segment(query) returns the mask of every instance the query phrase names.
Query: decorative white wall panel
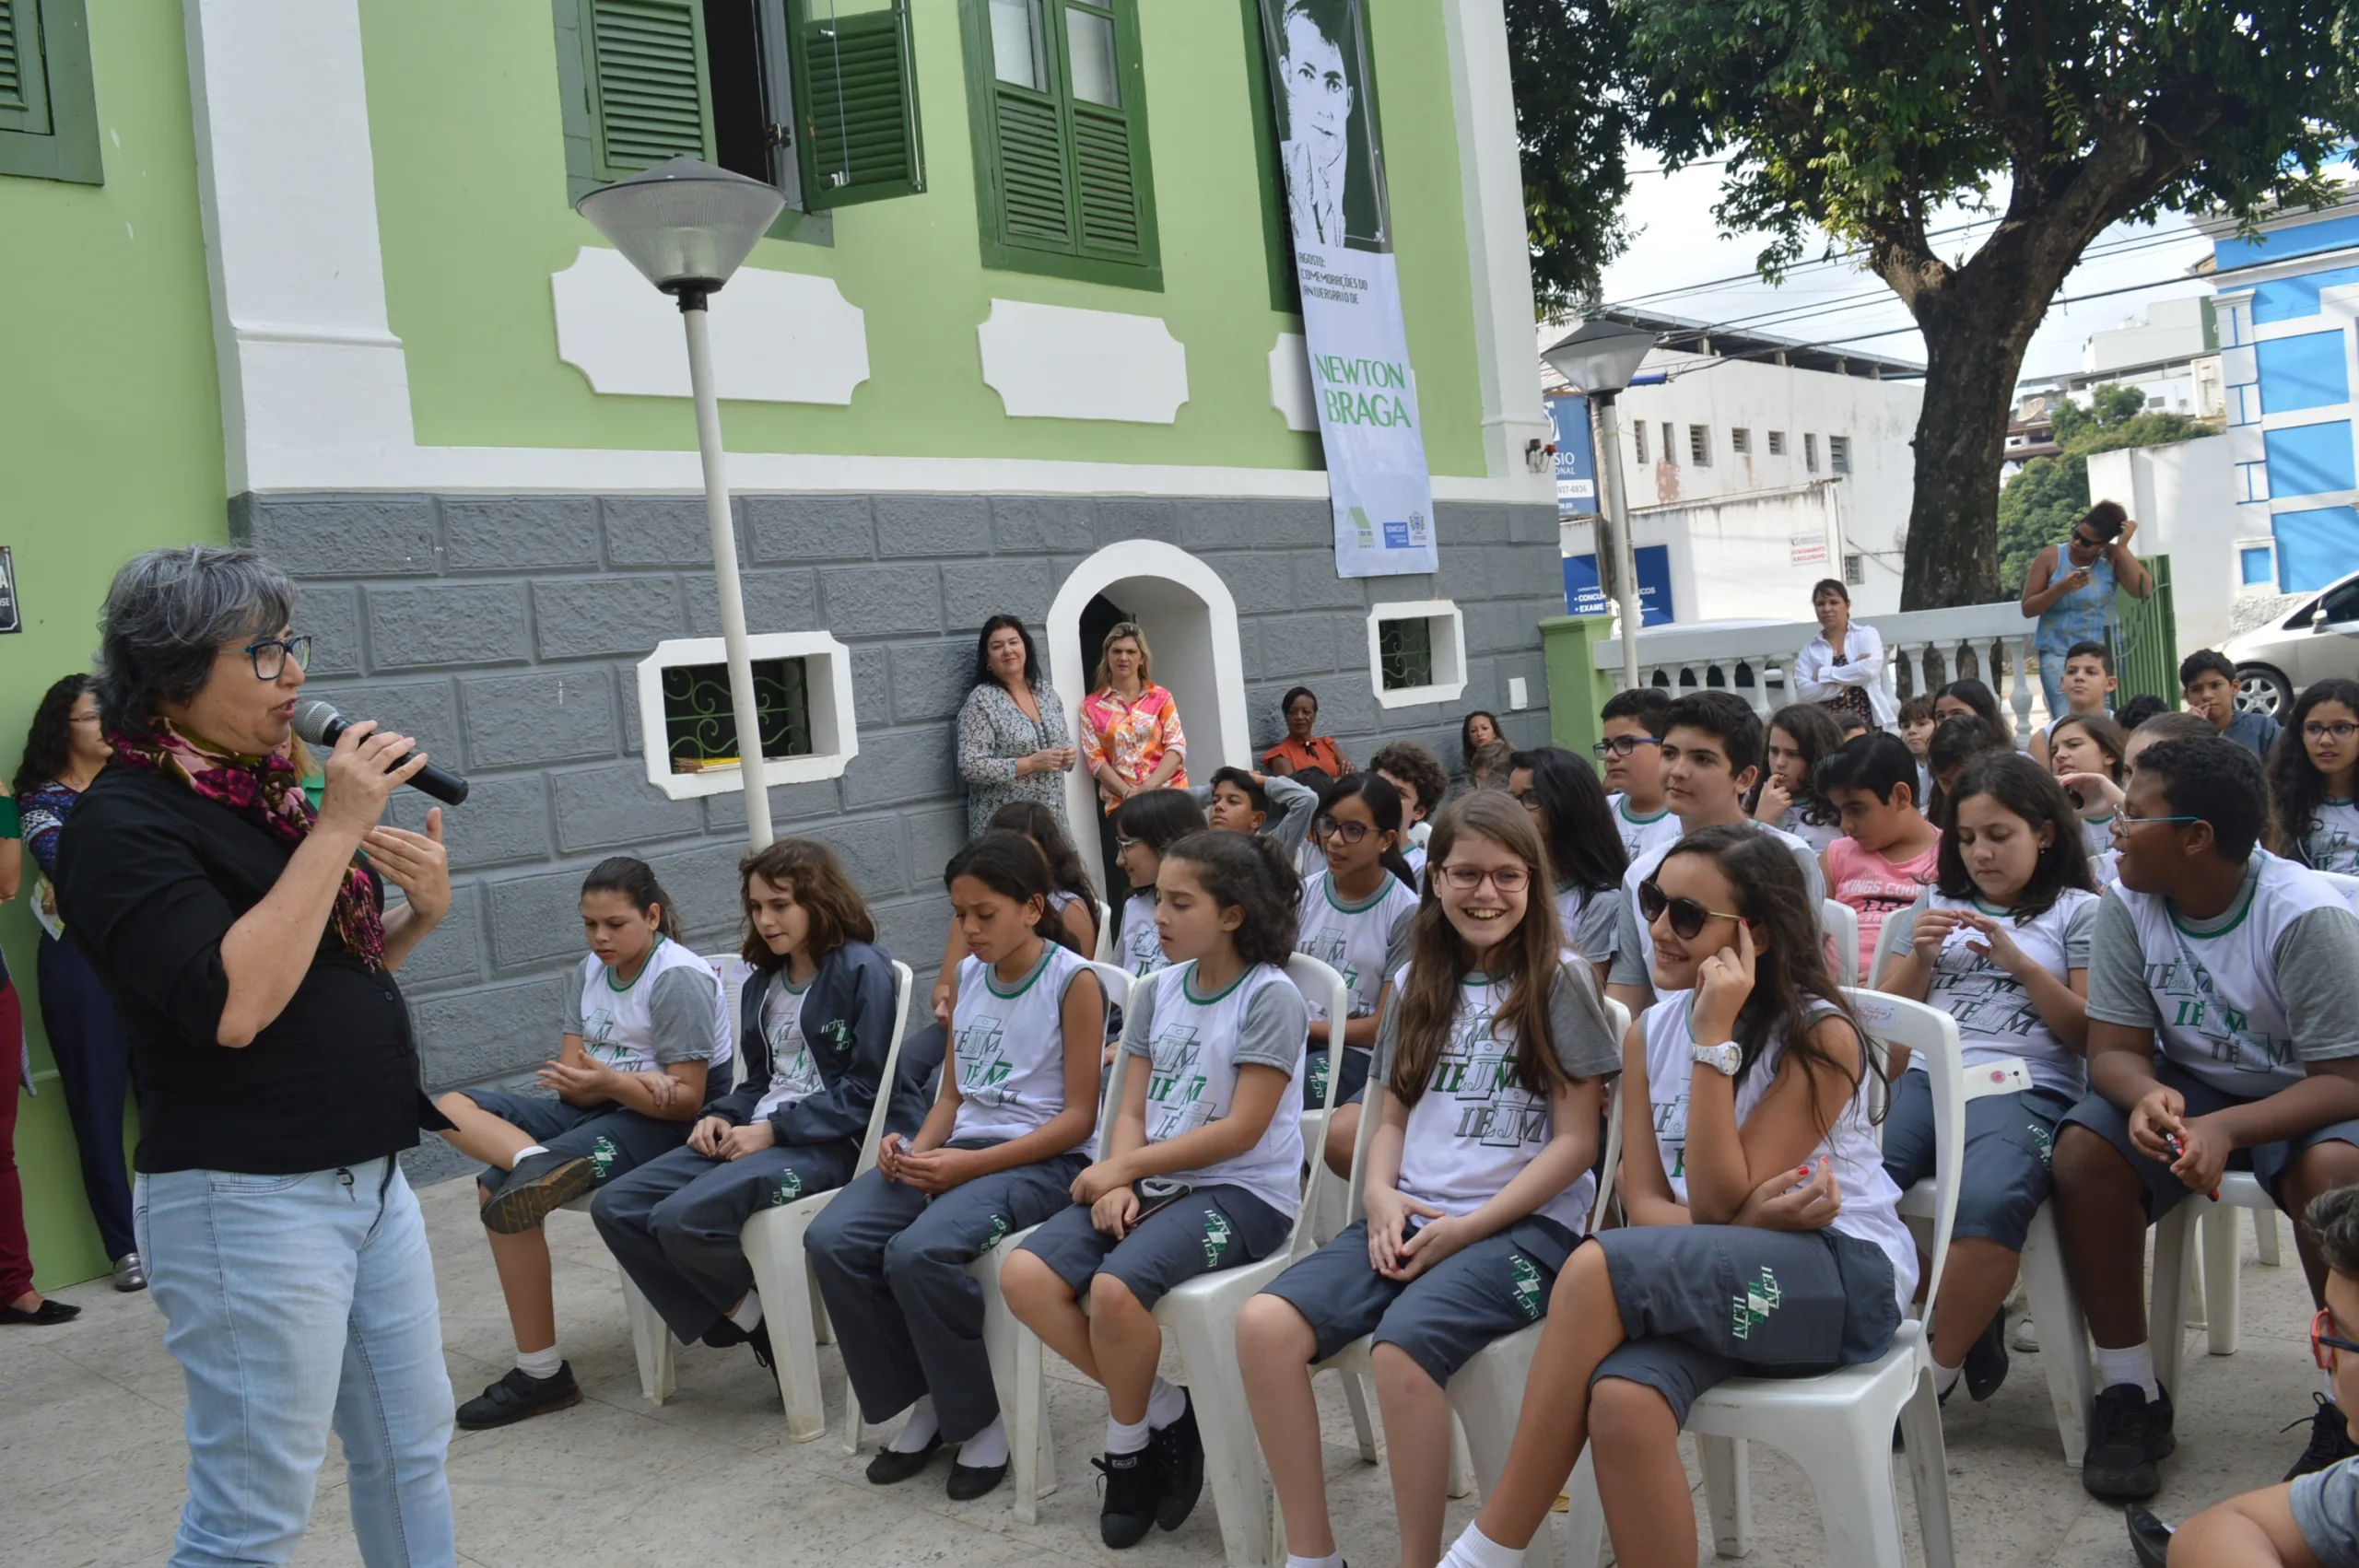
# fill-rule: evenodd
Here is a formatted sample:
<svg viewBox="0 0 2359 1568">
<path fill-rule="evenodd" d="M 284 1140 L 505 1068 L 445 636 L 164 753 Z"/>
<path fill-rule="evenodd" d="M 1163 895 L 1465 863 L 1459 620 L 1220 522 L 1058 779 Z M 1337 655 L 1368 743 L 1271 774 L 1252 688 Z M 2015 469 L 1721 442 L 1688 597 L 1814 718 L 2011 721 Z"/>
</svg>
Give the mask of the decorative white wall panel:
<svg viewBox="0 0 2359 1568">
<path fill-rule="evenodd" d="M 847 404 L 870 372 L 863 310 L 850 304 L 831 278 L 745 266 L 710 301 L 718 396 L 739 401 Z M 583 246 L 570 267 L 551 276 L 559 358 L 580 369 L 596 392 L 687 398 L 690 392 L 685 341 L 675 303 L 651 287 L 616 251 Z"/>
<path fill-rule="evenodd" d="M 1000 393 L 1007 416 L 1172 424 L 1189 394 L 1185 349 L 1159 317 L 1049 306 L 994 298 L 991 316 L 977 328 L 984 381 Z"/>
<path fill-rule="evenodd" d="M 1271 405 L 1283 414 L 1289 429 L 1309 433 L 1318 429 L 1317 409 L 1307 354 L 1307 339 L 1303 334 L 1281 333 L 1268 357 Z"/>
</svg>

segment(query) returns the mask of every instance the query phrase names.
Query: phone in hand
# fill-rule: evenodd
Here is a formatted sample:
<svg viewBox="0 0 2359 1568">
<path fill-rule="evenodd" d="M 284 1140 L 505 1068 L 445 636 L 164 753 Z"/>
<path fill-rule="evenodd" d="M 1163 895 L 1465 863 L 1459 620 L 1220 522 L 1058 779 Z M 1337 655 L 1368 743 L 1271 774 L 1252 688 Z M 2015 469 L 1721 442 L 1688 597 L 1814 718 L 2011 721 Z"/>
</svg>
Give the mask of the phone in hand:
<svg viewBox="0 0 2359 1568">
<path fill-rule="evenodd" d="M 1155 1212 L 1188 1196 L 1192 1189 L 1190 1184 L 1161 1177 L 1145 1177 L 1135 1183 L 1133 1188 L 1139 1205 L 1131 1223 L 1133 1230 Z"/>
</svg>

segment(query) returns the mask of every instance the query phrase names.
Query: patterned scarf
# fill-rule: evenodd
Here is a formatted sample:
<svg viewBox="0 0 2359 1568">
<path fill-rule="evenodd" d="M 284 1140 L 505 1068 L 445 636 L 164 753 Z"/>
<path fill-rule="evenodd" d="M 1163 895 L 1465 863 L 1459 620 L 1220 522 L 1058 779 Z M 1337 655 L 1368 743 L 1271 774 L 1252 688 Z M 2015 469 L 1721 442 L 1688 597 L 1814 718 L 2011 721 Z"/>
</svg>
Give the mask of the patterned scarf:
<svg viewBox="0 0 2359 1568">
<path fill-rule="evenodd" d="M 259 826 L 290 848 L 300 845 L 317 819 L 290 761 L 275 754 L 259 756 L 215 753 L 197 744 L 160 719 L 150 733 L 109 732 L 115 762 L 174 779 Z M 345 874 L 329 922 L 346 951 L 372 971 L 383 969 L 385 931 L 365 872 L 358 857 Z"/>
</svg>

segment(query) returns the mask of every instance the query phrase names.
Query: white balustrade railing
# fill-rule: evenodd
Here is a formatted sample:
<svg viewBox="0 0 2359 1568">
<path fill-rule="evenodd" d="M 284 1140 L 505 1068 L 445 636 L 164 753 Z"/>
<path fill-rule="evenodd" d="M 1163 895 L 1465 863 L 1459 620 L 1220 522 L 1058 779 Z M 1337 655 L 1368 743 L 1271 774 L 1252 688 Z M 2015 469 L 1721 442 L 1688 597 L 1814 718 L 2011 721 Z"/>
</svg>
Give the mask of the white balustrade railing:
<svg viewBox="0 0 2359 1568">
<path fill-rule="evenodd" d="M 2018 745 L 2028 744 L 2036 707 L 2047 718 L 2031 645 L 2037 625 L 2012 601 L 1945 609 L 1860 616 L 1860 623 L 1875 628 L 1887 649 L 1883 685 L 1895 698 L 1937 689 L 1951 680 L 1974 675 L 1988 684 L 2013 711 Z M 1645 628 L 1637 638 L 1640 681 L 1673 692 L 1713 687 L 1733 691 L 1764 715 L 1795 697 L 1790 695 L 1790 667 L 1802 649 L 1820 632 L 1814 620 L 1756 625 L 1706 624 Z M 1623 660 L 1619 637 L 1594 644 L 1596 667 L 1619 678 Z"/>
</svg>

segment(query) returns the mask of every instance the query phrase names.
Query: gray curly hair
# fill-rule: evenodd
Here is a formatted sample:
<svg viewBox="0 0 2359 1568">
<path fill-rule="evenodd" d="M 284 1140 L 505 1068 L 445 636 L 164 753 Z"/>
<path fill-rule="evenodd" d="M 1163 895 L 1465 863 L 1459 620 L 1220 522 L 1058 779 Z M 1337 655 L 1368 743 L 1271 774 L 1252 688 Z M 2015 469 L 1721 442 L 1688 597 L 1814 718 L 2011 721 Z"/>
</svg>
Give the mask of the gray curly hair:
<svg viewBox="0 0 2359 1568">
<path fill-rule="evenodd" d="M 255 550 L 199 544 L 147 551 L 125 563 L 112 579 L 100 617 L 96 695 L 108 730 L 139 732 L 149 727 L 161 702 L 186 703 L 205 685 L 222 644 L 276 636 L 289 622 L 296 596 L 292 581 Z"/>
</svg>

